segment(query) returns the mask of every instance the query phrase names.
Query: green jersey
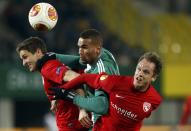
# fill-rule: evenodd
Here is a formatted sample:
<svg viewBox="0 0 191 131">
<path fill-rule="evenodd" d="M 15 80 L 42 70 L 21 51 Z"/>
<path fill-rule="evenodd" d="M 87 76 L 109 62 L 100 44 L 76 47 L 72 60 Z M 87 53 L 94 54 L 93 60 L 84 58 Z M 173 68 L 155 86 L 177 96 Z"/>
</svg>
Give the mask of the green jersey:
<svg viewBox="0 0 191 131">
<path fill-rule="evenodd" d="M 113 56 L 108 50 L 104 49 L 103 48 L 100 56 L 96 63 L 95 63 L 92 65 L 87 64 L 87 68 L 85 70 L 86 73 L 97 74 L 101 74 L 99 73 L 104 72 L 108 74 L 112 74 L 119 75 L 119 69 L 114 57 Z M 94 97 L 101 96 L 105 96 L 107 97 L 106 93 L 100 90 L 96 90 L 94 93 L 94 90 L 86 86 L 85 87 L 85 91 L 86 91 L 88 96 L 91 97 L 96 96 Z M 92 113 L 92 118 L 93 122 L 97 122 L 96 121 L 101 115 L 97 113 L 93 112 Z"/>
<path fill-rule="evenodd" d="M 93 64 L 92 65 L 88 64 L 87 65 L 87 66 L 84 72 L 86 73 L 97 74 L 101 74 L 99 73 L 104 72 L 108 74 L 114 74 L 119 75 L 119 71 L 118 66 L 112 54 L 107 50 L 106 49 L 102 49 L 101 55 L 100 56 L 98 60 Z M 91 96 L 100 95 L 95 93 L 97 92 L 94 93 L 94 90 L 90 88 L 86 88 L 86 90 L 88 94 L 88 96 Z"/>
<path fill-rule="evenodd" d="M 114 74 L 119 75 L 119 69 L 117 64 L 112 54 L 107 50 L 103 48 L 102 49 L 102 50 L 98 60 L 93 64 L 92 65 L 88 64 L 87 63 L 86 68 L 84 66 L 84 65 L 79 62 L 79 56 L 67 55 L 56 54 L 57 59 L 62 62 L 66 65 L 70 67 L 72 69 L 85 69 L 84 72 L 88 73 L 97 74 L 104 72 L 108 74 Z M 98 118 L 103 114 L 106 114 L 108 110 L 109 104 L 107 96 L 104 91 L 98 90 L 95 91 L 85 85 L 84 89 L 88 97 L 86 98 L 79 96 L 76 97 L 76 99 L 74 99 L 74 104 L 78 105 L 78 106 L 83 108 L 87 110 L 92 112 L 92 119 L 94 123 L 95 123 Z"/>
</svg>

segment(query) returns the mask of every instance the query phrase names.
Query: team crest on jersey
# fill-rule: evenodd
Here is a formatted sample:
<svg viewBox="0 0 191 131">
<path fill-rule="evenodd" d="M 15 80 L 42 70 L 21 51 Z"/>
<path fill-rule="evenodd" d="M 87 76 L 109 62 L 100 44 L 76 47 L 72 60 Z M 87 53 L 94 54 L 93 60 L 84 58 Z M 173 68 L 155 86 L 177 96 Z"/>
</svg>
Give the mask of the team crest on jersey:
<svg viewBox="0 0 191 131">
<path fill-rule="evenodd" d="M 100 80 L 104 80 L 109 76 L 107 75 L 102 75 L 100 78 Z"/>
<path fill-rule="evenodd" d="M 148 112 L 150 110 L 151 106 L 151 104 L 147 102 L 144 102 L 143 104 L 143 108 L 144 112 Z"/>
<path fill-rule="evenodd" d="M 56 69 L 56 73 L 58 76 L 61 70 L 61 67 L 59 67 Z"/>
</svg>

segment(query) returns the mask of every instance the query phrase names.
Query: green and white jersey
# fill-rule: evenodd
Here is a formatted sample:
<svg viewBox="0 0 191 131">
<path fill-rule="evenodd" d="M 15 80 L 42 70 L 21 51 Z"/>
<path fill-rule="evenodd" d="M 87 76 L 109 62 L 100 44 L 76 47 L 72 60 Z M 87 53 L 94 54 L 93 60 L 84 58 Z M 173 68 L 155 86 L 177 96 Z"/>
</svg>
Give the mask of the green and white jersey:
<svg viewBox="0 0 191 131">
<path fill-rule="evenodd" d="M 86 69 L 85 70 L 86 73 L 90 73 L 95 74 L 103 72 L 106 72 L 108 74 L 114 74 L 119 75 L 119 69 L 114 57 L 113 56 L 109 51 L 103 48 L 101 52 L 101 54 L 99 58 L 96 63 L 92 65 L 88 64 L 87 65 Z"/>
<path fill-rule="evenodd" d="M 119 75 L 119 69 L 115 59 L 111 53 L 107 50 L 103 48 L 100 56 L 96 63 L 92 65 L 88 64 L 87 63 L 87 68 L 85 70 L 86 73 L 97 74 L 101 74 L 99 73 L 104 72 L 108 74 L 112 74 Z M 85 90 L 87 94 L 87 96 L 91 97 L 103 95 L 101 96 L 108 96 L 105 94 L 106 93 L 100 90 L 96 90 L 94 93 L 94 90 L 86 86 L 85 85 Z M 95 124 L 96 120 L 102 115 L 93 112 L 92 115 L 92 119 Z"/>
<path fill-rule="evenodd" d="M 96 74 L 100 74 L 98 73 L 104 72 L 108 74 L 114 74 L 119 75 L 119 69 L 114 57 L 113 56 L 109 51 L 103 48 L 102 49 L 99 59 L 93 64 L 91 66 L 90 64 L 84 65 L 79 62 L 79 56 L 70 55 L 56 54 L 57 59 L 62 62 L 66 65 L 70 67 L 72 69 L 85 69 L 84 71 L 87 73 Z M 97 119 L 102 115 L 99 114 L 104 114 L 106 113 L 109 106 L 108 98 L 107 97 L 106 93 L 100 90 L 98 90 L 94 91 L 94 90 L 90 88 L 85 85 L 85 87 L 84 87 L 87 97 L 88 98 L 80 97 L 82 96 L 77 96 L 75 100 L 74 98 L 74 104 L 78 105 L 80 107 L 92 112 L 92 119 L 94 123 L 95 123 Z M 99 111 L 101 108 L 105 110 L 106 111 L 99 112 Z M 99 106 L 103 105 L 106 107 L 101 107 Z M 100 96 L 102 97 L 97 97 Z"/>
</svg>

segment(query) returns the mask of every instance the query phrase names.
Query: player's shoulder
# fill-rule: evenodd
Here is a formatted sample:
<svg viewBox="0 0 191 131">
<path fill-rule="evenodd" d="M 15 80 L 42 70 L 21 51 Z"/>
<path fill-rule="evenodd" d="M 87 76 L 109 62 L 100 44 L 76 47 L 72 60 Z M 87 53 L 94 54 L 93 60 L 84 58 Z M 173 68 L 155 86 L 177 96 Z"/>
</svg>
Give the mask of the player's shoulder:
<svg viewBox="0 0 191 131">
<path fill-rule="evenodd" d="M 115 74 L 114 76 L 118 77 L 121 81 L 131 81 L 133 84 L 133 77 L 132 76 L 122 75 L 118 75 L 116 76 Z"/>
<path fill-rule="evenodd" d="M 152 100 L 151 101 L 159 103 L 162 101 L 162 97 L 161 96 L 152 85 L 149 90 L 149 94 L 147 94 L 151 97 L 148 97 Z"/>
<path fill-rule="evenodd" d="M 68 55 L 64 54 L 55 53 L 56 59 L 60 60 L 61 59 L 71 59 L 78 60 L 79 62 L 80 57 L 77 55 L 72 55 L 66 54 Z"/>
<path fill-rule="evenodd" d="M 45 63 L 45 65 L 63 65 L 63 63 L 56 59 L 52 60 L 50 60 Z"/>
<path fill-rule="evenodd" d="M 101 60 L 102 63 L 108 65 L 106 64 L 112 65 L 116 65 L 116 61 L 112 53 L 107 50 L 103 48 L 102 51 L 101 55 L 98 60 L 99 63 Z"/>
<path fill-rule="evenodd" d="M 55 67 L 64 66 L 66 66 L 64 64 L 59 61 L 55 59 L 53 60 L 48 60 L 42 67 L 42 69 L 46 69 L 44 70 L 50 69 Z"/>
<path fill-rule="evenodd" d="M 104 48 L 102 48 L 101 53 L 101 57 L 112 56 L 114 55 L 108 50 Z"/>
<path fill-rule="evenodd" d="M 108 78 L 112 80 L 116 79 L 114 80 L 116 80 L 118 85 L 121 86 L 129 87 L 133 86 L 133 77 L 132 76 L 118 75 L 108 75 Z"/>
<path fill-rule="evenodd" d="M 111 60 L 115 59 L 112 53 L 108 50 L 104 48 L 102 48 L 101 54 L 100 58 L 104 60 Z"/>
</svg>

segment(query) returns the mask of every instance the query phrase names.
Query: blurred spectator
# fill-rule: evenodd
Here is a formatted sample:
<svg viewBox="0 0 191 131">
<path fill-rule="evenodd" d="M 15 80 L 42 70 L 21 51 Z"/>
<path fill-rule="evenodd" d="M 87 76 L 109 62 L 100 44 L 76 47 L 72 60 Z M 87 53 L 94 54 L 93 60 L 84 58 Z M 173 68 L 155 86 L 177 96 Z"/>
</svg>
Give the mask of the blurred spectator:
<svg viewBox="0 0 191 131">
<path fill-rule="evenodd" d="M 191 115 L 191 96 L 189 96 L 185 101 L 183 106 L 182 115 L 180 122 L 180 125 L 185 125 L 189 124 L 189 119 Z"/>
<path fill-rule="evenodd" d="M 2 27 L 0 33 L 0 39 L 3 46 L 0 53 L 0 60 L 6 61 L 8 59 L 10 60 L 15 59 L 15 55 L 11 52 L 15 52 L 14 49 L 16 43 L 20 40 L 30 36 L 37 36 L 41 37 L 46 40 L 49 49 L 55 52 L 60 53 L 71 54 L 75 54 L 75 50 L 77 49 L 76 42 L 78 41 L 75 41 L 81 31 L 88 28 L 93 28 L 101 30 L 106 38 L 104 42 L 104 47 L 111 50 L 111 51 L 117 58 L 118 63 L 123 66 L 128 65 L 135 61 L 136 61 L 136 56 L 137 50 L 132 49 L 129 45 L 117 36 L 117 34 L 111 33 L 99 20 L 96 16 L 93 7 L 85 5 L 82 1 L 68 0 L 55 2 L 47 1 L 55 7 L 58 13 L 59 20 L 55 28 L 51 31 L 44 33 L 33 30 L 29 23 L 27 18 L 28 16 L 28 12 L 32 6 L 37 2 L 33 1 L 29 1 L 21 0 L 17 1 L 9 0 L 0 2 L 5 5 L 2 10 L 2 20 L 0 23 L 0 27 Z M 9 52 L 9 54 L 6 53 Z"/>
<path fill-rule="evenodd" d="M 51 112 L 47 112 L 49 113 L 45 114 L 44 119 L 45 126 L 48 130 L 49 131 L 58 131 L 55 118 L 54 114 Z"/>
</svg>

